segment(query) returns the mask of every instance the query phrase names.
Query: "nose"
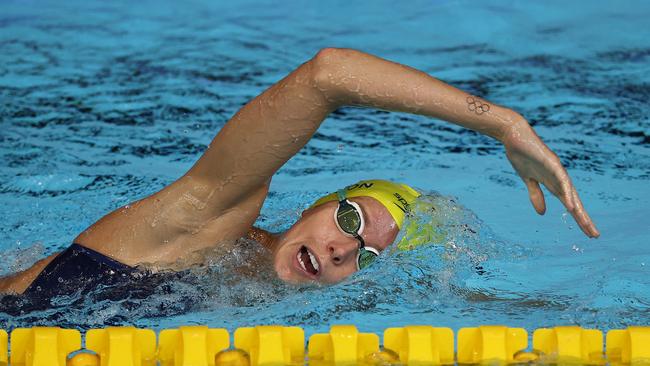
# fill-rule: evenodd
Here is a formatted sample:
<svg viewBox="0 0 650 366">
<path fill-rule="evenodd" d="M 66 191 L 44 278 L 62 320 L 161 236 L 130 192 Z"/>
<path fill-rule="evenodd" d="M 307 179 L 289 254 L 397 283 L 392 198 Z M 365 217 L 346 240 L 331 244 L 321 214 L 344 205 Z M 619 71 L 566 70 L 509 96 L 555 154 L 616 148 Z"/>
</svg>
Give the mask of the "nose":
<svg viewBox="0 0 650 366">
<path fill-rule="evenodd" d="M 354 257 L 355 257 L 359 247 L 358 242 L 354 239 L 350 239 L 352 240 L 339 241 L 328 244 L 328 249 L 330 258 L 334 264 L 339 265 L 344 263 Z"/>
</svg>

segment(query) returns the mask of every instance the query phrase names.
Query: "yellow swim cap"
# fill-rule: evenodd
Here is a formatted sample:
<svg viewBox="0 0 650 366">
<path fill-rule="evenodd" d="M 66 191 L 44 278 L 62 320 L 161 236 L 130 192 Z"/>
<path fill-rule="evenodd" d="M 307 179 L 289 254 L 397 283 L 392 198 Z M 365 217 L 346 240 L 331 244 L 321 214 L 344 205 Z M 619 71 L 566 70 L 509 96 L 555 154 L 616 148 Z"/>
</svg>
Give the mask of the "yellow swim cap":
<svg viewBox="0 0 650 366">
<path fill-rule="evenodd" d="M 401 228 L 404 221 L 405 213 L 409 210 L 410 206 L 420 194 L 416 190 L 405 184 L 401 184 L 383 180 L 363 180 L 344 188 L 347 198 L 364 196 L 371 197 L 379 201 L 389 212 L 397 224 L 398 228 Z M 320 198 L 313 204 L 309 207 L 316 207 L 327 202 L 338 201 L 336 191 Z"/>
</svg>

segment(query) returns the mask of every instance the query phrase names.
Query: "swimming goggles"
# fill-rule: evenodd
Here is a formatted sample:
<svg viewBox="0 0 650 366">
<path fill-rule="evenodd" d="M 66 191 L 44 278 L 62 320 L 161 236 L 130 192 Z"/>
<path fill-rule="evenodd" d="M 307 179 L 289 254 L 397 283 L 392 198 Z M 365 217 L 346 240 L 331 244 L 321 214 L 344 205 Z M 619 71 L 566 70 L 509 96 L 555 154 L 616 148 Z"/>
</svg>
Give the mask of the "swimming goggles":
<svg viewBox="0 0 650 366">
<path fill-rule="evenodd" d="M 346 194 L 344 190 L 338 190 L 337 195 L 339 203 L 335 215 L 335 222 L 339 230 L 347 236 L 355 238 L 359 243 L 359 247 L 356 261 L 358 270 L 368 267 L 377 257 L 380 252 L 376 249 L 371 247 L 367 247 L 361 235 L 365 226 L 365 223 L 360 206 L 356 202 L 352 202 L 346 199 Z"/>
</svg>

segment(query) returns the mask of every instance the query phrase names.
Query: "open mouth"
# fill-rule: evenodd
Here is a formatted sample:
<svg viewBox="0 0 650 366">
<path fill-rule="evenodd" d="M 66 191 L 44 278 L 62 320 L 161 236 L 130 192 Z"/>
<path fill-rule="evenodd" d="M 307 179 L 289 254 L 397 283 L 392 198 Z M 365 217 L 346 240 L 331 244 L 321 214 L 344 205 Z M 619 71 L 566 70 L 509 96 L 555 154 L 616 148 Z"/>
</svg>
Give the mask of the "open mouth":
<svg viewBox="0 0 650 366">
<path fill-rule="evenodd" d="M 303 270 L 307 273 L 313 276 L 317 276 L 319 272 L 319 264 L 316 258 L 306 246 L 301 246 L 301 247 L 297 254 L 297 259 L 298 263 Z"/>
</svg>

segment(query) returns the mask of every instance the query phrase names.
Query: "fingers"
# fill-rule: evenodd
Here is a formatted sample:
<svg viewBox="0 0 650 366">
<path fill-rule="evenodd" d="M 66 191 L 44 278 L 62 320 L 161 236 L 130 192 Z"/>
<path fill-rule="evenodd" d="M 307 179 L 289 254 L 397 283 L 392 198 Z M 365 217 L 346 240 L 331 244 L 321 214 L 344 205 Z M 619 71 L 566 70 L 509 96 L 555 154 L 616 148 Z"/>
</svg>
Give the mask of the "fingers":
<svg viewBox="0 0 650 366">
<path fill-rule="evenodd" d="M 574 188 L 570 178 L 563 167 L 558 162 L 559 166 L 555 168 L 553 174 L 554 182 L 547 182 L 550 184 L 544 183 L 547 187 L 562 203 L 569 212 L 574 210 L 575 206 L 572 193 L 574 190 Z"/>
<path fill-rule="evenodd" d="M 595 238 L 601 235 L 585 210 L 575 188 L 564 168 L 556 170 L 554 175 L 555 181 L 546 183 L 545 184 L 549 189 L 562 203 L 581 229 L 588 237 Z"/>
<path fill-rule="evenodd" d="M 525 178 L 524 181 L 527 187 L 529 194 L 530 200 L 537 213 L 541 215 L 545 214 L 546 208 L 545 201 L 543 193 L 540 187 L 538 182 L 534 180 L 529 178 Z"/>
<path fill-rule="evenodd" d="M 589 237 L 594 238 L 598 237 L 600 234 L 589 216 L 585 210 L 575 188 L 567 176 L 566 181 L 563 181 L 561 191 L 557 193 L 553 192 L 559 199 L 584 233 Z"/>
<path fill-rule="evenodd" d="M 570 179 L 566 173 L 564 173 L 565 177 L 561 181 L 561 193 L 559 197 L 561 201 L 566 208 L 569 212 L 574 211 L 576 207 L 575 205 L 574 198 L 572 192 L 576 192 Z"/>
<path fill-rule="evenodd" d="M 592 238 L 596 238 L 600 236 L 600 233 L 591 219 L 584 208 L 576 190 L 573 188 L 572 192 L 573 200 L 575 204 L 574 210 L 570 212 L 577 223 L 580 227 L 583 232 L 588 236 Z"/>
<path fill-rule="evenodd" d="M 599 236 L 600 234 L 593 223 L 591 219 L 584 209 L 584 208 L 575 188 L 572 183 L 568 175 L 563 168 L 559 178 L 560 180 L 561 190 L 560 195 L 556 194 L 583 232 L 589 237 L 594 238 Z"/>
</svg>

